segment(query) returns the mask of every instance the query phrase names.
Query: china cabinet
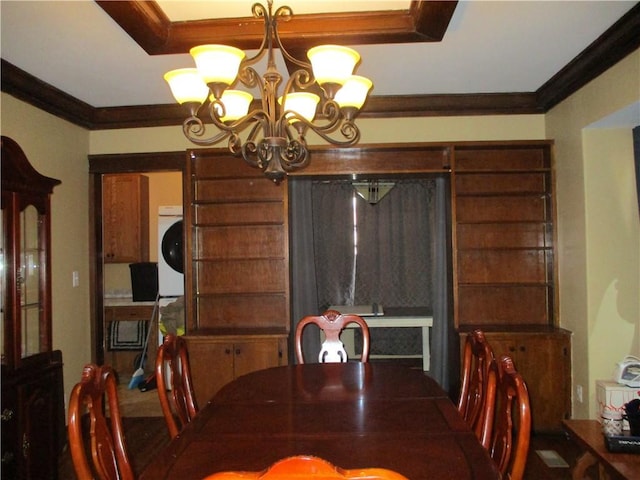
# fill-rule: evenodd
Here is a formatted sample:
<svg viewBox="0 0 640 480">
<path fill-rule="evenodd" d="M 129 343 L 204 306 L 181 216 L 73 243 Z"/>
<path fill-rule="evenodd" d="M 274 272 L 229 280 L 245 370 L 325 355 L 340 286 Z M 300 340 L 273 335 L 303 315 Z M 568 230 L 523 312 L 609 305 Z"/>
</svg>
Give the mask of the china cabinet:
<svg viewBox="0 0 640 480">
<path fill-rule="evenodd" d="M 0 333 L 2 380 L 1 418 L 2 426 L 2 478 L 33 479 L 57 478 L 57 459 L 65 438 L 64 401 L 61 352 L 52 349 L 51 311 L 50 230 L 50 197 L 59 181 L 39 174 L 30 164 L 20 146 L 10 138 L 2 136 L 1 184 L 2 226 L 0 252 L 2 263 L 1 294 L 2 326 Z"/>
</svg>

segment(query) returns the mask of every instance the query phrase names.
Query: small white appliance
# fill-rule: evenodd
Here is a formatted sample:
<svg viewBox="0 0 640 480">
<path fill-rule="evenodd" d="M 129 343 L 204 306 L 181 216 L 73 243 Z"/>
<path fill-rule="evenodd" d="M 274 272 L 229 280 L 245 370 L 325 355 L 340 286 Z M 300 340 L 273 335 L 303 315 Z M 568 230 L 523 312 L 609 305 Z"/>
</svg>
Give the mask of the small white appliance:
<svg viewBox="0 0 640 480">
<path fill-rule="evenodd" d="M 160 297 L 178 297 L 184 295 L 183 226 L 183 209 L 181 205 L 179 206 L 159 206 L 158 229 L 158 289 Z"/>
<path fill-rule="evenodd" d="M 636 388 L 640 387 L 640 358 L 630 355 L 625 357 L 622 361 L 617 363 L 614 375 L 614 379 L 617 383 L 625 385 L 629 387 Z"/>
</svg>

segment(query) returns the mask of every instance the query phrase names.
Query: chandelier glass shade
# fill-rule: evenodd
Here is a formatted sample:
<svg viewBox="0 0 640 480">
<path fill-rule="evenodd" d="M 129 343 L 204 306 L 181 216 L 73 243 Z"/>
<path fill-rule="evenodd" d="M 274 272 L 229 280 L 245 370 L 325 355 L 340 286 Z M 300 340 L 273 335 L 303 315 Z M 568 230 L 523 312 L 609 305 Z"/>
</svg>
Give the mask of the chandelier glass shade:
<svg viewBox="0 0 640 480">
<path fill-rule="evenodd" d="M 197 67 L 172 70 L 164 75 L 177 102 L 186 107 L 189 116 L 183 122 L 183 133 L 194 145 L 209 146 L 227 140 L 229 150 L 234 154 L 241 155 L 247 163 L 262 170 L 269 179 L 279 182 L 291 171 L 305 167 L 309 163 L 310 157 L 305 135 L 310 129 L 327 142 L 341 146 L 349 146 L 359 142 L 360 132 L 354 120 L 365 101 L 373 83 L 368 78 L 352 75 L 361 57 L 354 49 L 336 45 L 323 45 L 310 49 L 307 54 L 309 62 L 296 59 L 290 55 L 282 45 L 278 31 L 278 21 L 288 21 L 292 16 L 291 8 L 283 6 L 272 12 L 272 0 L 268 0 L 267 8 L 258 2 L 252 6 L 254 18 L 263 18 L 265 31 L 261 46 L 255 55 L 249 58 L 242 50 L 224 45 L 200 45 L 189 50 Z M 276 67 L 273 48 L 278 48 L 285 60 L 297 68 L 282 86 L 284 78 Z M 261 92 L 259 107 L 250 110 L 254 98 L 249 92 L 235 89 L 240 84 L 249 89 L 258 88 Z M 267 54 L 267 70 L 260 77 L 253 66 Z M 206 136 L 206 126 L 201 117 L 203 109 L 216 130 L 211 136 Z M 239 135 L 247 129 L 244 139 Z"/>
</svg>

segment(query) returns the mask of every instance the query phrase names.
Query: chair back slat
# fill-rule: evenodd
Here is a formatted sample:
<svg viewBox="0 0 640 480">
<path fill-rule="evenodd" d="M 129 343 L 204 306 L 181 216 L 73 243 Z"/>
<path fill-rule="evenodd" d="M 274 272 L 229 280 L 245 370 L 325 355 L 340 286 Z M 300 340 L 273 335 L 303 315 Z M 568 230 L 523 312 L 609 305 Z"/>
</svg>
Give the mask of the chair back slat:
<svg viewBox="0 0 640 480">
<path fill-rule="evenodd" d="M 183 337 L 168 333 L 163 343 L 158 349 L 156 360 L 155 372 L 158 394 L 161 406 L 170 437 L 174 438 L 182 429 L 188 423 L 193 419 L 198 412 L 198 408 L 192 383 L 191 374 L 189 364 L 187 344 Z"/>
<path fill-rule="evenodd" d="M 304 357 L 302 349 L 302 336 L 304 328 L 310 324 L 315 324 L 325 333 L 325 339 L 322 345 L 318 359 L 320 363 L 331 363 L 348 362 L 348 357 L 344 345 L 340 338 L 341 333 L 348 324 L 355 323 L 359 325 L 362 332 L 363 344 L 361 358 L 362 363 L 368 361 L 370 346 L 370 337 L 368 325 L 364 319 L 357 315 L 343 315 L 339 312 L 335 310 L 328 310 L 319 316 L 306 316 L 298 323 L 295 334 L 295 346 L 298 363 L 304 363 Z"/>
<path fill-rule="evenodd" d="M 462 370 L 462 378 L 460 394 L 458 401 L 458 410 L 485 448 L 488 448 L 491 437 L 495 404 L 497 369 L 494 353 L 482 330 L 477 329 L 467 335 L 464 348 Z"/>
<path fill-rule="evenodd" d="M 524 475 L 530 442 L 531 424 L 531 413 L 528 390 L 525 382 L 521 375 L 517 372 L 511 357 L 503 355 L 498 362 L 498 378 L 496 394 L 496 405 L 494 427 L 489 452 L 504 477 L 513 480 L 521 480 Z"/>
<path fill-rule="evenodd" d="M 87 364 L 83 370 L 81 380 L 71 391 L 68 412 L 68 431 L 71 456 L 78 480 L 92 480 L 96 478 L 104 480 L 134 480 L 134 473 L 128 456 L 126 443 L 122 425 L 117 392 L 117 383 L 115 373 L 110 366 L 98 366 L 94 364 Z M 88 418 L 88 427 L 83 420 Z"/>
</svg>

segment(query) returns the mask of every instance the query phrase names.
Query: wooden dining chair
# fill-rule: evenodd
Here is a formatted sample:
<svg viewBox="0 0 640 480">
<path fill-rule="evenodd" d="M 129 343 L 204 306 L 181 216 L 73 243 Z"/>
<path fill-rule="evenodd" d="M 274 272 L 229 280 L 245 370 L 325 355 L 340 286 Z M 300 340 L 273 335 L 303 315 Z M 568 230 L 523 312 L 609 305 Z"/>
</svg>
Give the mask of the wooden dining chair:
<svg viewBox="0 0 640 480">
<path fill-rule="evenodd" d="M 464 348 L 462 367 L 462 379 L 460 393 L 458 401 L 458 410 L 485 448 L 488 448 L 491 437 L 495 405 L 497 374 L 497 366 L 494 353 L 482 330 L 476 329 L 467 335 Z"/>
<path fill-rule="evenodd" d="M 343 480 L 347 479 L 356 480 L 408 480 L 406 477 L 392 470 L 377 468 L 342 469 L 321 458 L 307 455 L 301 455 L 281 459 L 263 471 L 253 472 L 236 471 L 220 472 L 208 476 L 203 480 L 299 480 L 303 478 L 309 480 Z"/>
<path fill-rule="evenodd" d="M 163 343 L 158 349 L 156 358 L 155 373 L 158 394 L 162 410 L 169 432 L 170 437 L 174 438 L 186 424 L 190 422 L 198 412 L 198 408 L 193 388 L 189 364 L 187 344 L 183 337 L 168 333 Z"/>
<path fill-rule="evenodd" d="M 318 358 L 319 363 L 340 363 L 348 361 L 347 353 L 340 338 L 340 334 L 349 323 L 356 323 L 361 327 L 363 342 L 361 358 L 362 363 L 368 361 L 370 345 L 370 337 L 368 325 L 364 319 L 357 315 L 343 315 L 339 312 L 335 310 L 328 310 L 319 316 L 306 316 L 298 323 L 295 334 L 295 346 L 298 363 L 303 364 L 304 360 L 302 348 L 302 336 L 304 328 L 310 324 L 315 324 L 324 332 L 325 336 Z"/>
<path fill-rule="evenodd" d="M 504 478 L 515 480 L 521 480 L 524 474 L 529 447 L 531 428 L 531 412 L 527 387 L 523 378 L 516 370 L 511 356 L 503 355 L 498 362 L 498 373 L 495 418 L 489 452 Z"/>
<path fill-rule="evenodd" d="M 92 480 L 96 478 L 108 480 L 134 480 L 134 474 L 127 450 L 121 419 L 118 399 L 116 375 L 111 366 L 98 366 L 94 364 L 88 364 L 83 369 L 81 381 L 72 388 L 68 409 L 68 433 L 70 450 L 73 464 L 78 480 Z M 88 419 L 88 424 L 84 422 L 83 418 Z"/>
</svg>

